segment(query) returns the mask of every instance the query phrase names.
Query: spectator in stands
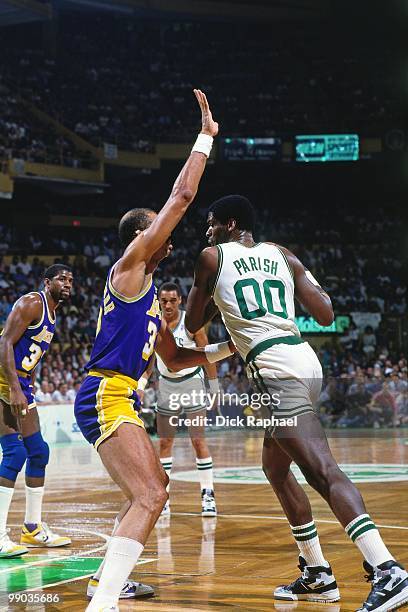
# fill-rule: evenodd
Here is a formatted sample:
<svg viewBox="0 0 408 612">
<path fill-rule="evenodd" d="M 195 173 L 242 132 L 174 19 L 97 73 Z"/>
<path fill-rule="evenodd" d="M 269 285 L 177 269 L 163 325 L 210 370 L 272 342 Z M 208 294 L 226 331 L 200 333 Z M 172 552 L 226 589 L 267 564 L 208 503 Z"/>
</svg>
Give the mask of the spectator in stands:
<svg viewBox="0 0 408 612">
<path fill-rule="evenodd" d="M 379 391 L 373 395 L 369 408 L 373 421 L 373 425 L 378 428 L 380 424 L 389 425 L 391 424 L 395 426 L 397 423 L 397 407 L 395 398 L 391 392 L 390 393 L 388 382 L 384 382 L 381 391 Z"/>
<path fill-rule="evenodd" d="M 68 393 L 68 386 L 65 382 L 61 382 L 58 387 L 52 394 L 52 400 L 53 402 L 62 404 L 63 403 L 70 403 L 70 396 Z"/>
<path fill-rule="evenodd" d="M 37 404 L 48 404 L 52 403 L 52 395 L 49 390 L 49 383 L 45 380 L 41 381 L 41 386 L 36 388 L 35 395 Z"/>
<path fill-rule="evenodd" d="M 372 356 L 375 351 L 377 342 L 375 334 L 373 328 L 370 326 L 366 326 L 365 330 L 362 336 L 361 341 L 362 350 L 365 352 L 367 356 Z"/>
</svg>

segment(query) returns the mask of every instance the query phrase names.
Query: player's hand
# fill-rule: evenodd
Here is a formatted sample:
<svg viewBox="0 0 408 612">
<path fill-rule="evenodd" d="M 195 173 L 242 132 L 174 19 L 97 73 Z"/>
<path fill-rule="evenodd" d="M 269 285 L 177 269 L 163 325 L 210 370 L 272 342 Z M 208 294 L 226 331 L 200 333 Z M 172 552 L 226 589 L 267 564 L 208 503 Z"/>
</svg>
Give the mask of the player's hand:
<svg viewBox="0 0 408 612">
<path fill-rule="evenodd" d="M 28 403 L 26 398 L 24 394 L 21 389 L 10 389 L 10 406 L 12 414 L 15 416 L 18 422 L 26 416 L 28 411 Z"/>
<path fill-rule="evenodd" d="M 201 133 L 206 134 L 213 137 L 217 136 L 219 129 L 219 124 L 213 120 L 212 114 L 206 96 L 202 91 L 198 89 L 194 89 L 194 93 L 200 106 L 201 111 L 202 115 L 202 128 Z"/>
<path fill-rule="evenodd" d="M 144 398 L 145 391 L 144 390 L 138 389 L 136 392 L 139 398 L 141 406 L 143 406 Z"/>
</svg>

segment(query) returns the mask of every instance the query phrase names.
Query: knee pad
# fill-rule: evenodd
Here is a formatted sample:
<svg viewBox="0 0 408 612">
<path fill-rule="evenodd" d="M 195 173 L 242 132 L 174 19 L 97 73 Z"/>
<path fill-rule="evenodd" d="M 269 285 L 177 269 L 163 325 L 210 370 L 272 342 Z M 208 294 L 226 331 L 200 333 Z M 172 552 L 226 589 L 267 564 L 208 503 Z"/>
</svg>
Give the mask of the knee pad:
<svg viewBox="0 0 408 612">
<path fill-rule="evenodd" d="M 27 458 L 27 452 L 21 434 L 13 433 L 0 437 L 0 444 L 2 448 L 2 460 L 0 466 L 0 476 L 12 481 L 15 482 L 19 473 L 24 465 Z"/>
<path fill-rule="evenodd" d="M 45 475 L 45 469 L 49 459 L 49 447 L 43 438 L 41 432 L 37 432 L 29 437 L 24 438 L 24 443 L 27 453 L 26 476 L 32 477 L 43 478 Z"/>
</svg>

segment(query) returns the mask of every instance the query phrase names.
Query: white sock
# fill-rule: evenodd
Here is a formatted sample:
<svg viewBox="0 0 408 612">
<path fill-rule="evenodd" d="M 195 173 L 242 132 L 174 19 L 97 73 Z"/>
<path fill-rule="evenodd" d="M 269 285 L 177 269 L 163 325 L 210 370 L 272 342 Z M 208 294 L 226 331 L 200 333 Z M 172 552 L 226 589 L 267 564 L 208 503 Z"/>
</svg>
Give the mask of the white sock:
<svg viewBox="0 0 408 612">
<path fill-rule="evenodd" d="M 94 575 L 93 578 L 99 581 L 99 580 L 101 576 L 102 572 L 105 562 L 106 554 L 100 565 L 98 569 Z M 114 523 L 114 526 L 111 535 L 111 537 L 113 537 L 119 526 L 120 522 L 116 516 Z"/>
<path fill-rule="evenodd" d="M 88 612 L 92 612 L 98 610 L 103 607 L 117 606 L 122 588 L 124 583 L 131 573 L 139 558 L 144 548 L 142 544 L 132 539 L 118 536 L 114 536 L 110 540 L 105 558 L 105 563 L 99 583 L 95 593 L 87 609 Z"/>
<path fill-rule="evenodd" d="M 160 461 L 165 471 L 169 478 L 170 480 L 171 469 L 172 471 L 173 458 L 171 457 L 168 457 L 164 458 L 160 458 Z M 170 483 L 169 483 L 166 488 L 167 493 L 169 493 Z"/>
<path fill-rule="evenodd" d="M 292 533 L 298 546 L 300 554 L 305 560 L 308 566 L 321 566 L 328 567 L 329 563 L 325 559 L 322 552 L 316 527 L 314 521 L 312 521 L 306 524 L 297 526 L 291 526 Z"/>
<path fill-rule="evenodd" d="M 25 488 L 26 499 L 25 524 L 36 524 L 41 523 L 42 505 L 43 498 L 44 492 L 44 486 L 38 487 L 30 487 L 26 485 Z"/>
<path fill-rule="evenodd" d="M 205 489 L 209 489 L 214 490 L 213 477 L 213 467 L 212 456 L 200 459 L 196 457 L 196 465 L 199 472 L 200 484 L 201 490 Z"/>
<path fill-rule="evenodd" d="M 355 518 L 346 526 L 345 530 L 351 539 L 357 546 L 362 554 L 369 564 L 375 567 L 389 560 L 394 560 L 394 558 L 385 545 L 377 528 L 368 514 L 362 514 Z"/>
<path fill-rule="evenodd" d="M 12 488 L 0 486 L 0 537 L 6 532 L 7 524 L 7 520 L 9 509 L 13 495 L 14 491 L 14 487 Z"/>
</svg>

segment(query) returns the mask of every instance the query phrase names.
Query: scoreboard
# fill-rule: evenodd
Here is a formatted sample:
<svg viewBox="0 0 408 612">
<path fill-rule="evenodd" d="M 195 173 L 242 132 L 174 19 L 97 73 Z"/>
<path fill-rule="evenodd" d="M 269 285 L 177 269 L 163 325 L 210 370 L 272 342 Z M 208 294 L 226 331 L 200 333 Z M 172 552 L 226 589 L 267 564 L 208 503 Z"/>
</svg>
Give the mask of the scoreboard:
<svg viewBox="0 0 408 612">
<path fill-rule="evenodd" d="M 221 139 L 220 146 L 220 150 L 222 159 L 230 161 L 268 161 L 280 159 L 281 155 L 282 142 L 280 138 L 248 138 L 238 137 L 236 138 L 227 138 Z"/>
<path fill-rule="evenodd" d="M 355 161 L 359 159 L 359 138 L 357 134 L 330 134 L 326 135 L 298 135 L 295 140 L 296 158 L 296 162 L 326 162 Z"/>
</svg>

